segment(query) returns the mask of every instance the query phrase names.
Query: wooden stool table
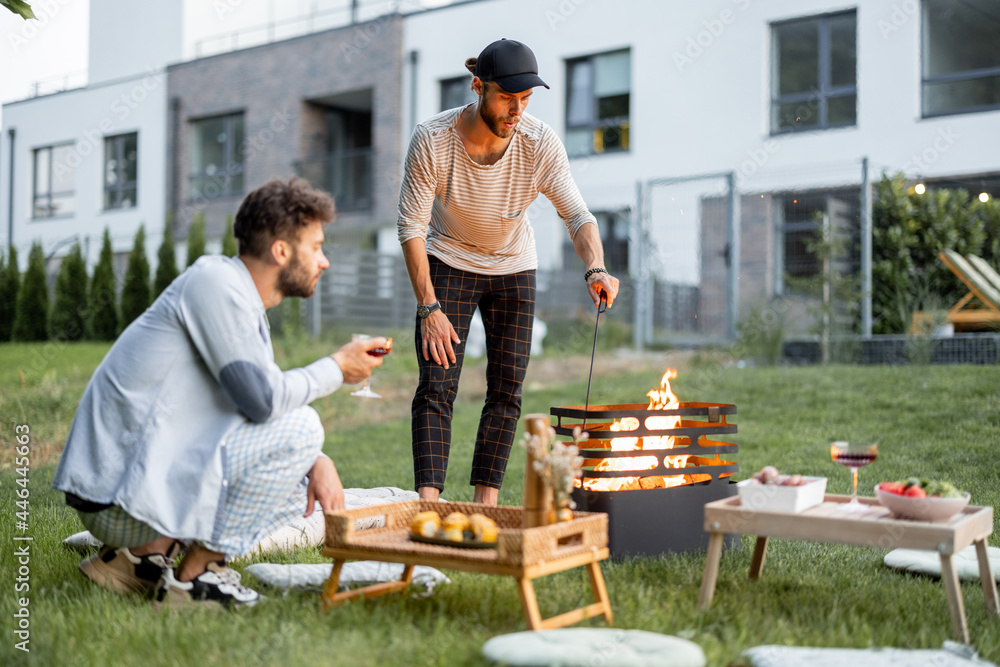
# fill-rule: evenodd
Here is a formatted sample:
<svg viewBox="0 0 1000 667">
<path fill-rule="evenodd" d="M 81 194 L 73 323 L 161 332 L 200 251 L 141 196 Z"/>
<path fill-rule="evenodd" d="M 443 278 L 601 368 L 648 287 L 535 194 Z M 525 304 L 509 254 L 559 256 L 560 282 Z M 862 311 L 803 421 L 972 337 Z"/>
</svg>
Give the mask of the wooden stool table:
<svg viewBox="0 0 1000 667">
<path fill-rule="evenodd" d="M 969 506 L 945 522 L 931 522 L 896 519 L 873 498 L 859 498 L 867 507 L 867 511 L 853 514 L 841 511 L 841 506 L 850 500 L 850 496 L 826 495 L 823 503 L 796 513 L 762 511 L 743 507 L 738 496 L 707 503 L 704 508 L 704 528 L 710 535 L 706 562 L 699 598 L 699 607 L 705 609 L 711 604 L 718 575 L 724 534 L 756 535 L 757 539 L 748 577 L 753 581 L 761 576 L 769 537 L 887 548 L 906 548 L 939 552 L 941 562 L 941 574 L 956 636 L 969 644 L 969 633 L 958 576 L 952 561 L 953 555 L 972 544 L 976 546 L 981 581 L 988 613 L 996 617 L 999 612 L 997 587 L 987 555 L 987 539 L 993 531 L 993 508 Z"/>
<path fill-rule="evenodd" d="M 414 500 L 335 512 L 326 515 L 326 544 L 322 554 L 334 559 L 333 570 L 321 593 L 324 609 L 355 599 L 371 597 L 405 590 L 411 583 L 413 567 L 417 565 L 509 576 L 516 580 L 527 624 L 532 631 L 562 627 L 602 614 L 610 625 L 613 615 L 599 562 L 609 556 L 607 514 L 578 512 L 572 521 L 526 529 L 522 528 L 524 509 L 517 507 L 493 507 L 469 503 L 448 503 Z M 455 511 L 467 514 L 480 513 L 494 520 L 500 528 L 496 548 L 469 548 L 422 543 L 409 539 L 409 526 L 417 512 L 434 510 L 443 516 Z M 543 576 L 581 566 L 587 569 L 594 602 L 583 607 L 545 619 L 541 617 L 532 581 Z M 346 560 L 371 560 L 404 564 L 403 576 L 397 581 L 378 583 L 338 593 L 341 568 Z"/>
</svg>

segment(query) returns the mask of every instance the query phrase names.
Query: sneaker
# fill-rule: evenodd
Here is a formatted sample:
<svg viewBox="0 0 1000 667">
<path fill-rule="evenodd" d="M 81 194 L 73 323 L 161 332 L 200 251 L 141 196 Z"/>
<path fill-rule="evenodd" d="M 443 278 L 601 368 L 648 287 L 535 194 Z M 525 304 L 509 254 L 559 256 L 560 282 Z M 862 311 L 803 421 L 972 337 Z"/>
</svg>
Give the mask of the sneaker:
<svg viewBox="0 0 1000 667">
<path fill-rule="evenodd" d="M 209 603 L 228 608 L 251 607 L 257 603 L 260 597 L 256 591 L 242 585 L 240 574 L 221 563 L 208 563 L 206 571 L 190 581 L 184 582 L 177 580 L 172 569 L 165 570 L 156 593 L 156 603 L 174 606 L 186 606 L 192 603 Z"/>
<path fill-rule="evenodd" d="M 104 588 L 129 593 L 148 594 L 154 591 L 164 572 L 171 570 L 181 549 L 181 542 L 174 542 L 166 555 L 156 554 L 136 557 L 128 548 L 116 548 L 112 546 L 104 546 L 95 554 L 81 561 L 78 567 L 88 578 Z"/>
</svg>

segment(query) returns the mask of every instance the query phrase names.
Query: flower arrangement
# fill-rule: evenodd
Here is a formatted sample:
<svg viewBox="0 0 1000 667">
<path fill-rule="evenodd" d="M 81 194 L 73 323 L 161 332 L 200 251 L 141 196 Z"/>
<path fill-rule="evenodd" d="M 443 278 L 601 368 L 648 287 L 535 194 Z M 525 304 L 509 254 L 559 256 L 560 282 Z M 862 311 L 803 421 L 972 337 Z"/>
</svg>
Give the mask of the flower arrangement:
<svg viewBox="0 0 1000 667">
<path fill-rule="evenodd" d="M 576 507 L 570 496 L 576 479 L 582 476 L 583 457 L 579 456 L 579 443 L 585 441 L 590 436 L 579 427 L 573 430 L 573 440 L 571 444 L 557 441 L 555 429 L 549 428 L 545 435 L 533 435 L 526 433 L 521 444 L 528 450 L 533 468 L 545 485 L 552 490 L 554 505 L 554 521 L 567 521 L 572 519 L 572 510 Z"/>
</svg>

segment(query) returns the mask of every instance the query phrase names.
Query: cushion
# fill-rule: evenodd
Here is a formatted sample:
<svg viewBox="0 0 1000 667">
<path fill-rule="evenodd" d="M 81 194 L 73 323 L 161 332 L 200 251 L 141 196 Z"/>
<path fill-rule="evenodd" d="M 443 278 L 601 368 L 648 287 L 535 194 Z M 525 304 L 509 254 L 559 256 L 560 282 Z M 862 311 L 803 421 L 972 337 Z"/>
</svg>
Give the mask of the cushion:
<svg viewBox="0 0 1000 667">
<path fill-rule="evenodd" d="M 775 645 L 758 646 L 743 652 L 742 656 L 749 659 L 753 667 L 830 667 L 986 667 L 994 664 L 979 659 L 971 647 L 946 640 L 941 650 L 908 650 L 892 648 L 860 649 L 849 649 L 794 647 Z"/>
<path fill-rule="evenodd" d="M 884 558 L 884 564 L 891 568 L 940 577 L 940 557 L 937 551 L 932 551 L 905 549 L 895 549 L 887 554 Z M 974 544 L 953 555 L 952 562 L 960 579 L 979 581 L 979 573 L 978 560 Z M 994 578 L 1000 579 L 1000 548 L 988 547 L 987 552 Z"/>
<path fill-rule="evenodd" d="M 514 666 L 591 667 L 598 664 L 622 667 L 703 667 L 707 661 L 701 646 L 682 638 L 644 631 L 606 628 L 565 628 L 535 632 L 530 631 L 497 636 L 487 641 L 482 650 L 485 657 L 493 662 Z"/>
<path fill-rule="evenodd" d="M 329 577 L 333 564 L 275 564 L 259 563 L 247 566 L 244 571 L 252 575 L 265 584 L 284 590 L 296 588 L 313 589 L 320 590 Z M 401 564 L 370 561 L 353 561 L 343 564 L 339 581 L 339 590 L 345 590 L 357 585 L 399 580 L 405 567 Z M 450 579 L 438 570 L 424 566 L 414 566 L 412 581 L 416 588 L 411 587 L 414 597 L 424 597 L 430 595 L 439 584 L 450 583 Z"/>
</svg>

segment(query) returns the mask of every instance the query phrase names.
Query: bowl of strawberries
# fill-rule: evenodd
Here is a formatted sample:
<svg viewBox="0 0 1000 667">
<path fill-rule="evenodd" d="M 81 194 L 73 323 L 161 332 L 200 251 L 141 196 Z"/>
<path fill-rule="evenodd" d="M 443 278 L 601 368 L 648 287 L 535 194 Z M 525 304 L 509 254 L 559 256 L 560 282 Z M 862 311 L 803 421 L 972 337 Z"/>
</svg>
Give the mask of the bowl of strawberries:
<svg viewBox="0 0 1000 667">
<path fill-rule="evenodd" d="M 875 494 L 881 505 L 888 509 L 894 517 L 924 521 L 945 521 L 961 511 L 968 505 L 970 498 L 969 493 L 960 491 L 950 482 L 912 477 L 906 480 L 891 482 L 883 482 L 875 487 Z"/>
</svg>

